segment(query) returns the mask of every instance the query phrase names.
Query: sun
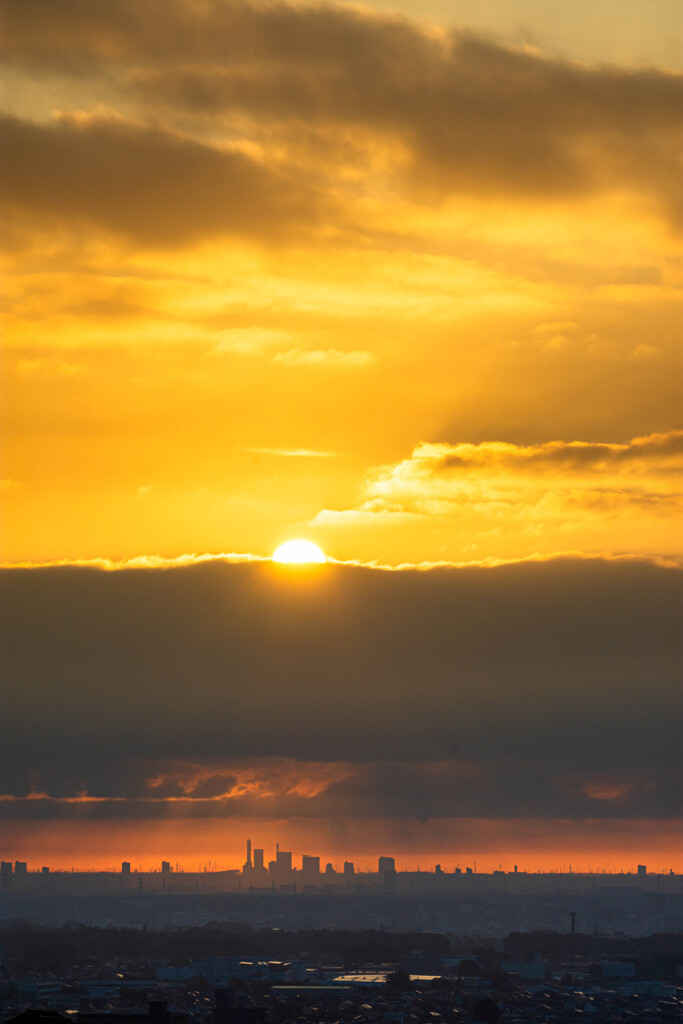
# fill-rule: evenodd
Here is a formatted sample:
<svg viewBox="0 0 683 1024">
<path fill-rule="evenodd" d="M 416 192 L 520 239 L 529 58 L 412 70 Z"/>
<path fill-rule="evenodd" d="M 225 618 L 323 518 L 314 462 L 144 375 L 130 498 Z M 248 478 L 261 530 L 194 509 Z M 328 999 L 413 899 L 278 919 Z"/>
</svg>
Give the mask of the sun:
<svg viewBox="0 0 683 1024">
<path fill-rule="evenodd" d="M 307 540 L 291 540 L 281 545 L 274 553 L 272 557 L 272 561 L 283 563 L 325 563 L 326 559 L 324 554 L 318 546 Z"/>
</svg>

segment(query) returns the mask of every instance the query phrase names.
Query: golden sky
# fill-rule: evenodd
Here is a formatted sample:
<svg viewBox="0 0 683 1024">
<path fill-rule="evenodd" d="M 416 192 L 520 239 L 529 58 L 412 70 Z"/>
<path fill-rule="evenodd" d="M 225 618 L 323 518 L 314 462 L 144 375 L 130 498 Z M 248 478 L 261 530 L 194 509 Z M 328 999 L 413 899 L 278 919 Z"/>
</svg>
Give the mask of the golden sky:
<svg viewBox="0 0 683 1024">
<path fill-rule="evenodd" d="M 682 106 L 673 3 L 584 4 L 584 19 L 555 3 L 436 3 L 411 7 L 167 2 L 15 4 L 3 4 L 5 61 L 3 202 L 6 238 L 4 356 L 4 559 L 13 562 L 231 551 L 267 555 L 289 536 L 308 535 L 333 557 L 388 563 L 506 559 L 563 551 L 680 554 L 680 400 L 679 135 Z"/>
<path fill-rule="evenodd" d="M 4 241 L 2 559 L 7 566 L 94 562 L 88 570 L 11 570 L 31 595 L 19 602 L 15 691 L 41 694 L 47 740 L 60 693 L 90 714 L 61 777 L 37 760 L 5 790 L 7 815 L 59 829 L 84 791 L 101 799 L 149 800 L 149 757 L 167 779 L 181 762 L 220 780 L 228 771 L 281 773 L 283 757 L 310 782 L 320 772 L 341 803 L 309 792 L 304 833 L 332 848 L 331 820 L 356 820 L 345 836 L 360 852 L 370 816 L 379 842 L 409 834 L 397 819 L 397 797 L 378 764 L 404 764 L 421 794 L 432 784 L 411 764 L 432 764 L 438 792 L 476 776 L 484 821 L 498 819 L 505 779 L 527 793 L 530 777 L 551 779 L 528 803 L 509 800 L 509 820 L 597 820 L 592 840 L 600 846 L 602 811 L 627 823 L 602 846 L 630 851 L 629 822 L 666 821 L 641 833 L 654 850 L 675 819 L 673 746 L 662 746 L 675 671 L 670 584 L 681 558 L 681 119 L 683 104 L 680 0 L 517 0 L 381 0 L 363 5 L 203 0 L 56 0 L 29 4 L 3 0 L 0 42 L 4 55 L 2 206 Z M 471 727 L 480 738 L 462 762 L 426 728 L 413 752 L 388 742 L 370 754 L 362 733 L 320 751 L 295 730 L 287 743 L 262 728 L 257 706 L 240 705 L 251 744 L 179 742 L 201 627 L 171 672 L 168 736 L 162 737 L 142 696 L 140 734 L 127 736 L 120 790 L 107 790 L 115 752 L 89 746 L 99 713 L 87 687 L 116 689 L 130 667 L 140 686 L 161 687 L 152 652 L 108 668 L 119 635 L 137 652 L 132 609 L 152 579 L 167 581 L 155 598 L 164 608 L 192 570 L 206 569 L 196 607 L 219 600 L 210 557 L 230 553 L 224 583 L 235 594 L 281 542 L 306 536 L 334 559 L 358 565 L 361 603 L 387 587 L 381 643 L 369 649 L 362 626 L 345 664 L 384 707 L 403 588 L 408 608 L 433 597 L 435 622 L 457 608 L 471 571 L 490 576 L 495 608 L 516 604 L 505 566 L 535 571 L 533 622 L 548 608 L 555 643 L 538 669 L 535 632 L 499 668 L 485 665 L 486 603 L 471 625 L 482 646 L 446 702 L 450 724 L 459 722 L 460 686 L 487 694 L 472 712 Z M 544 684 L 570 695 L 576 679 L 614 700 L 620 671 L 629 697 L 603 762 L 578 769 Z M 499 701 L 501 687 L 539 686 L 537 730 L 550 714 L 556 750 L 512 748 L 494 765 L 479 727 Z M 289 789 L 275 786 L 258 804 L 228 811 L 274 835 L 274 822 L 301 820 Z M 233 676 L 219 684 L 215 659 L 199 691 L 208 706 L 217 687 L 227 708 L 246 673 L 256 689 L 275 663 L 250 659 L 247 646 Z M 79 635 L 87 602 L 56 633 L 51 624 L 71 580 L 79 580 L 103 614 L 78 647 L 61 638 Z M 585 617 L 576 598 L 570 634 L 587 659 L 569 675 L 562 631 L 567 571 L 593 594 Z M 459 657 L 450 640 L 412 627 L 416 664 Z M 304 706 L 327 661 L 308 664 L 303 641 L 287 652 Z M 423 679 L 426 721 L 444 713 L 444 669 Z M 606 641 L 615 619 L 624 639 L 640 628 L 638 656 L 627 664 Z M 344 567 L 330 566 L 325 601 L 346 616 Z M 476 805 L 436 803 L 436 819 L 479 820 Z M 631 570 L 642 605 L 610 614 Z M 418 595 L 417 569 L 385 574 L 370 566 L 444 566 L 425 574 L 429 598 Z M 165 625 L 170 645 L 185 619 L 174 603 Z M 568 827 L 547 832 L 547 849 L 567 843 Z M 509 839 L 485 840 L 487 826 L 475 834 L 497 857 Z M 408 703 L 387 731 L 415 722 Z M 416 831 L 410 849 L 442 849 Z M 398 819 L 424 819 L 408 797 Z M 646 719 L 647 742 L 634 753 L 638 727 Z M 544 843 L 530 824 L 527 846 Z M 33 622 L 35 604 L 53 616 Z M 209 657 L 224 649 L 218 630 Z M 82 645 L 98 657 L 81 665 Z M 10 702 L 18 724 L 27 711 Z M 375 802 L 361 808 L 364 786 Z"/>
</svg>

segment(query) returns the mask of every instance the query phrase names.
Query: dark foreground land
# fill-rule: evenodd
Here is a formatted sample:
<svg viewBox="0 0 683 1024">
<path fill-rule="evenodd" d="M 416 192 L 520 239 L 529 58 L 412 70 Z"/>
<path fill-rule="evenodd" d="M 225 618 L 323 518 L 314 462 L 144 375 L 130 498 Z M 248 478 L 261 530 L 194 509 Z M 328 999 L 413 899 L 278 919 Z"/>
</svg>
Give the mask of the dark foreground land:
<svg viewBox="0 0 683 1024">
<path fill-rule="evenodd" d="M 501 938 L 514 931 L 569 931 L 572 913 L 577 931 L 616 933 L 638 936 L 683 930 L 683 875 L 571 875 L 504 873 L 460 875 L 398 872 L 391 887 L 380 886 L 375 875 L 354 875 L 347 887 L 297 887 L 228 889 L 240 880 L 231 873 L 179 874 L 135 873 L 126 876 L 116 873 L 33 873 L 4 876 L 0 890 L 0 921 L 20 918 L 44 924 L 72 923 L 142 927 L 176 927 L 199 926 L 212 922 L 234 922 L 254 928 L 386 930 L 462 934 L 481 934 Z"/>
<path fill-rule="evenodd" d="M 615 1024 L 683 1021 L 683 931 L 632 938 L 600 933 L 514 932 L 501 939 L 408 931 L 320 929 L 294 931 L 215 921 L 201 927 L 161 928 L 99 928 L 76 923 L 54 928 L 18 920 L 1 922 L 0 1020 L 21 1019 L 21 1024 L 48 1024 L 70 1019 L 80 1024 L 389 1024 L 465 1024 L 470 1021 L 552 1024 L 583 1020 Z"/>
</svg>

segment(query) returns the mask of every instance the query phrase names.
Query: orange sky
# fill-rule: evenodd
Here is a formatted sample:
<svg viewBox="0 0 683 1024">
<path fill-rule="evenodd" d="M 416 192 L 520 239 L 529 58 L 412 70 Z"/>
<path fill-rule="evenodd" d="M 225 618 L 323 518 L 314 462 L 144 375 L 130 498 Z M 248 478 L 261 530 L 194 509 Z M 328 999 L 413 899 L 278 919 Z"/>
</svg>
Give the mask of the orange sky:
<svg viewBox="0 0 683 1024">
<path fill-rule="evenodd" d="M 654 873 L 683 872 L 683 859 L 680 852 L 681 822 L 618 821 L 606 829 L 604 822 L 551 822 L 525 819 L 430 821 L 406 825 L 406 821 L 382 820 L 371 822 L 338 821 L 332 824 L 260 819 L 257 824 L 239 819 L 227 823 L 214 820 L 194 823 L 189 830 L 186 823 L 130 822 L 118 825 L 114 833 L 93 823 L 79 825 L 77 847 L 73 840 L 73 828 L 48 822 L 17 829 L 3 856 L 15 860 L 32 853 L 29 870 L 38 870 L 44 862 L 54 870 L 119 870 L 122 859 L 130 860 L 133 869 L 159 871 L 162 858 L 185 871 L 241 869 L 245 859 L 246 838 L 252 838 L 254 847 L 264 847 L 266 862 L 275 857 L 275 843 L 293 852 L 293 866 L 300 869 L 302 853 L 320 856 L 323 867 L 329 861 L 341 872 L 345 860 L 352 860 L 359 871 L 376 871 L 378 855 L 395 855 L 398 870 L 432 870 L 437 862 L 445 872 L 469 866 L 486 873 L 499 869 L 512 871 L 516 863 L 520 871 L 631 872 L 642 862 Z"/>
<path fill-rule="evenodd" d="M 337 651 L 338 688 L 392 706 L 393 636 L 410 643 L 403 659 L 425 667 L 411 682 L 437 719 L 457 688 L 484 695 L 472 728 L 496 711 L 499 685 L 540 687 L 539 646 L 547 685 L 532 712 L 541 735 L 546 714 L 560 741 L 575 711 L 566 694 L 589 685 L 599 708 L 618 707 L 610 761 L 590 771 L 563 754 L 551 777 L 568 802 L 525 811 L 527 818 L 580 820 L 601 787 L 626 786 L 635 839 L 591 832 L 574 857 L 643 858 L 637 843 L 668 861 L 669 825 L 641 827 L 649 792 L 668 823 L 681 781 L 670 745 L 653 765 L 677 664 L 666 611 L 672 575 L 683 554 L 681 389 L 680 136 L 683 90 L 676 0 L 579 0 L 570 7 L 533 0 L 477 2 L 378 0 L 364 5 L 161 0 L 28 4 L 0 3 L 6 88 L 0 119 L 6 157 L 3 162 L 2 551 L 4 565 L 93 564 L 118 571 L 77 577 L 103 615 L 95 621 L 61 575 L 35 569 L 8 634 L 14 660 L 6 697 L 18 735 L 27 729 L 21 702 L 34 692 L 40 729 L 63 704 L 88 710 L 61 779 L 44 764 L 38 740 L 17 781 L 10 761 L 6 796 L 117 796 L 103 781 L 107 773 L 131 800 L 134 760 L 148 742 L 164 771 L 181 759 L 204 764 L 199 731 L 184 747 L 185 691 L 197 692 L 198 711 L 228 704 L 247 676 L 253 688 L 281 672 L 262 637 L 245 622 L 250 648 L 198 624 L 176 594 L 182 583 L 199 579 L 195 605 L 210 619 L 217 557 L 228 553 L 224 585 L 241 596 L 257 625 L 277 605 L 271 633 L 289 670 L 280 695 L 296 689 L 304 714 L 328 700 L 326 661 L 311 664 L 306 644 L 282 639 L 303 605 L 255 570 L 285 540 L 306 536 L 339 562 L 390 567 L 451 566 L 447 587 L 432 568 L 426 601 L 435 616 L 411 634 L 418 583 L 394 586 L 375 625 L 376 648 L 345 597 L 353 572 L 330 575 L 319 613 L 341 609 L 354 642 Z M 470 567 L 539 566 L 537 600 L 514 642 L 495 619 L 509 662 L 489 666 L 488 604 L 481 605 L 461 643 L 479 643 L 463 684 L 449 631 Z M 156 598 L 169 617 L 149 626 L 172 647 L 192 631 L 179 662 L 164 661 L 175 708 L 166 737 L 151 713 L 151 696 L 167 686 L 134 629 L 148 611 L 138 598 L 160 565 L 169 570 Z M 123 734 L 121 759 L 86 749 L 110 698 L 131 676 L 147 718 Z M 297 734 L 289 746 L 277 736 L 206 755 L 205 764 L 237 758 L 323 759 L 312 738 Z M 530 826 L 526 846 L 480 836 L 494 859 L 565 856 Z M 329 762 L 373 761 L 351 726 Z M 563 635 L 567 579 L 585 572 L 586 597 L 571 606 L 571 646 Z M 373 821 L 394 816 L 395 795 L 378 767 Z M 447 848 L 417 832 L 404 854 L 448 861 Z M 513 614 L 519 595 L 499 573 L 489 601 Z M 259 738 L 261 707 L 239 696 L 245 734 Z M 34 825 L 51 856 L 62 858 L 56 821 Z M 379 568 L 355 595 L 371 617 Z M 637 750 L 616 741 L 640 720 L 648 737 Z M 25 805 L 13 821 L 23 843 L 36 808 Z M 627 573 L 642 586 L 627 609 L 619 603 Z M 504 783 L 490 775 L 483 818 L 493 821 L 496 786 Z M 269 836 L 283 814 L 274 806 L 256 816 Z M 82 848 L 99 858 L 96 823 L 87 823 Z M 403 728 L 410 715 L 403 706 L 377 733 Z M 448 756 L 422 739 L 418 761 Z M 323 811 L 318 832 L 321 851 L 333 849 Z M 220 682 L 219 663 L 239 647 L 230 676 Z M 125 854 L 129 825 L 120 820 L 117 858 Z M 526 751 L 508 752 L 521 781 Z M 56 632 L 51 625 L 71 606 L 80 610 Z M 207 679 L 195 679 L 197 658 L 210 660 Z M 147 581 L 128 590 L 127 564 Z M 343 854 L 363 856 L 356 831 Z M 572 649 L 586 656 L 571 676 Z M 620 670 L 628 698 L 616 699 Z M 463 805 L 452 820 L 477 816 Z"/>
</svg>

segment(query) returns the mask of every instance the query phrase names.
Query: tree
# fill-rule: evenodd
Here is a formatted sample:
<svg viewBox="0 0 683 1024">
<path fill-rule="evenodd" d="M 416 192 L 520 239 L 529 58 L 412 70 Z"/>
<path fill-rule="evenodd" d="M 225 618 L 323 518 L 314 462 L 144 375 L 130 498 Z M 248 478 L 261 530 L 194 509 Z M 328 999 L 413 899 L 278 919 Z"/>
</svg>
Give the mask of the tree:
<svg viewBox="0 0 683 1024">
<path fill-rule="evenodd" d="M 478 1001 L 473 1008 L 473 1021 L 486 1022 L 486 1024 L 496 1024 L 500 1021 L 501 1015 L 500 1009 L 495 1001 L 489 998 L 485 998 Z"/>
<path fill-rule="evenodd" d="M 386 983 L 388 988 L 394 991 L 405 991 L 411 987 L 411 982 L 410 975 L 405 971 L 401 970 L 397 970 L 387 975 Z"/>
</svg>

